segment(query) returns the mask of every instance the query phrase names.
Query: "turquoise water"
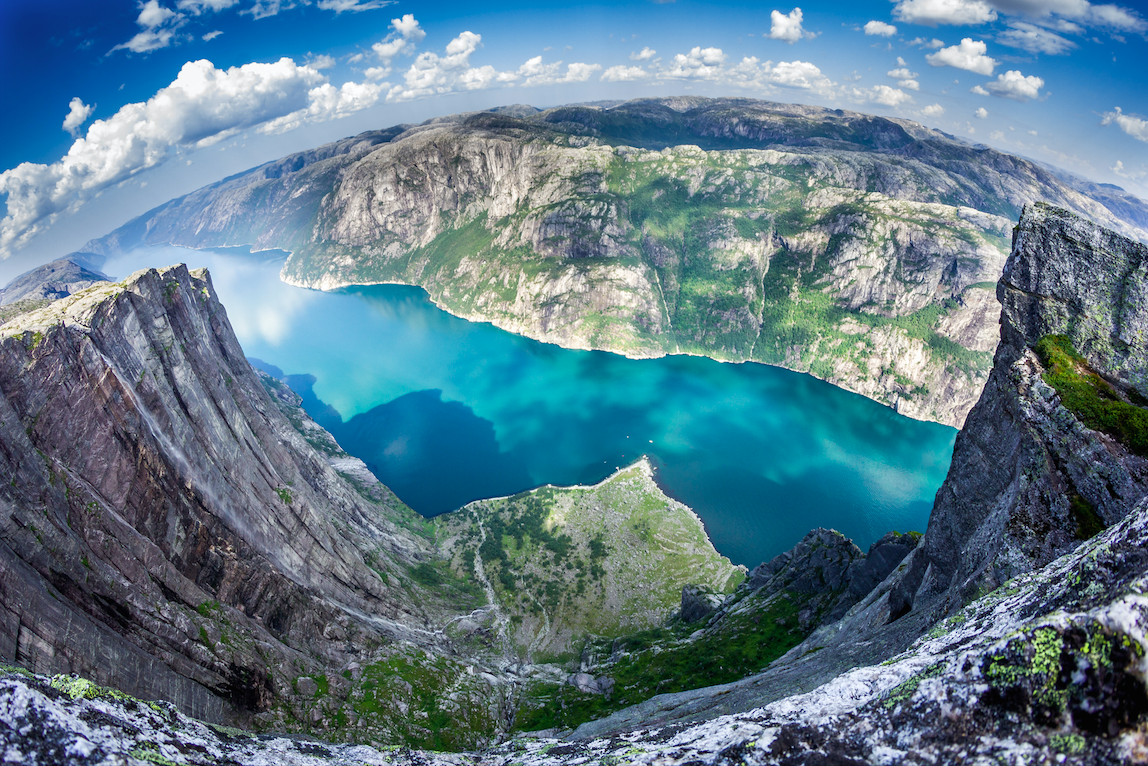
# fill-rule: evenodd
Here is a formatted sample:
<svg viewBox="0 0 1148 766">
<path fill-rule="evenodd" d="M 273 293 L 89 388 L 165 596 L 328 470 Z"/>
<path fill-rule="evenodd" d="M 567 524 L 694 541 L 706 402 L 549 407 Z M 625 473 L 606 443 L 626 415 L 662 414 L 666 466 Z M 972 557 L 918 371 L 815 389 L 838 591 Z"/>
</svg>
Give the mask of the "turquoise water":
<svg viewBox="0 0 1148 766">
<path fill-rule="evenodd" d="M 422 289 L 390 285 L 323 293 L 293 288 L 278 282 L 279 260 L 256 255 L 152 247 L 109 262 L 104 271 L 120 277 L 137 267 L 178 262 L 207 266 L 246 354 L 284 372 L 313 415 L 414 509 L 431 517 L 475 499 L 504 495 L 547 483 L 562 485 L 594 483 L 643 455 L 651 456 L 660 486 L 698 512 L 719 552 L 751 567 L 794 545 L 812 526 L 836 527 L 864 548 L 889 530 L 924 530 L 935 493 L 947 471 L 956 431 L 950 427 L 910 420 L 881 405 L 802 374 L 756 364 L 724 364 L 694 356 L 635 361 L 608 353 L 564 350 L 451 316 L 432 306 Z"/>
</svg>

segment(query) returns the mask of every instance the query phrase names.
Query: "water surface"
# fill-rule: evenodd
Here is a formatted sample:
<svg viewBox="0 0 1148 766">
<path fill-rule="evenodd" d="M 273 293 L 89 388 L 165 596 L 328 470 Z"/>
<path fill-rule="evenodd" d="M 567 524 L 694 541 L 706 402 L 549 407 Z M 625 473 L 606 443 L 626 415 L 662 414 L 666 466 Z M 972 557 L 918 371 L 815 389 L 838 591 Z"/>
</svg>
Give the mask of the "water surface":
<svg viewBox="0 0 1148 766">
<path fill-rule="evenodd" d="M 644 454 L 652 458 L 661 487 L 699 513 L 717 549 L 737 563 L 753 566 L 792 546 L 813 526 L 833 527 L 865 547 L 889 530 L 924 530 L 935 493 L 947 471 L 956 430 L 908 419 L 879 404 L 802 374 L 757 364 L 725 364 L 694 356 L 635 361 L 609 353 L 566 350 L 454 317 L 434 307 L 421 289 L 387 284 L 324 294 L 286 286 L 276 278 L 281 262 L 272 256 L 166 248 L 141 249 L 106 264 L 107 274 L 122 276 L 138 267 L 186 261 L 191 267 L 207 266 L 245 352 L 285 375 L 305 399 L 306 409 L 414 509 L 430 517 L 475 499 L 504 495 L 548 483 L 561 485 L 594 483 Z"/>
</svg>

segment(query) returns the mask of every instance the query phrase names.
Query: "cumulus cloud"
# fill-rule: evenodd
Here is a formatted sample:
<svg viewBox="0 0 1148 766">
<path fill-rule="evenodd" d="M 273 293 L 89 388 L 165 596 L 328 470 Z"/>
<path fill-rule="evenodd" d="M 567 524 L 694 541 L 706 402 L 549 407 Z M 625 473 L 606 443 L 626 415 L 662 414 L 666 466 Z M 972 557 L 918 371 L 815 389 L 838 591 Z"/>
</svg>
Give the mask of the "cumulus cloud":
<svg viewBox="0 0 1148 766">
<path fill-rule="evenodd" d="M 1144 34 L 1148 29 L 1148 22 L 1135 12 L 1113 4 L 1090 5 L 1087 20 L 1094 24 L 1119 30 Z"/>
<path fill-rule="evenodd" d="M 568 64 L 565 74 L 559 74 L 563 62 L 559 61 L 554 63 L 544 64 L 541 55 L 533 58 L 524 63 L 514 74 L 518 77 L 524 78 L 522 82 L 522 87 L 529 87 L 574 82 L 585 82 L 595 72 L 601 70 L 601 66 L 597 64 L 574 63 Z"/>
<path fill-rule="evenodd" d="M 895 107 L 905 103 L 913 103 L 913 98 L 902 90 L 885 85 L 877 85 L 867 89 L 851 88 L 850 97 L 855 101 L 873 103 L 888 106 Z"/>
<path fill-rule="evenodd" d="M 639 66 L 630 66 L 618 65 L 605 70 L 599 79 L 605 82 L 615 82 L 632 81 L 649 78 L 651 75 Z"/>
<path fill-rule="evenodd" d="M 986 119 L 988 116 L 988 111 L 983 107 L 979 107 L 974 113 L 975 117 L 979 119 Z"/>
<path fill-rule="evenodd" d="M 359 12 L 380 9 L 392 4 L 392 0 L 319 0 L 318 7 L 324 10 L 332 10 L 339 14 L 346 12 Z"/>
<path fill-rule="evenodd" d="M 902 88 L 915 91 L 919 89 L 920 86 L 918 81 L 914 79 L 904 79 L 898 81 L 898 86 Z"/>
<path fill-rule="evenodd" d="M 986 96 L 990 95 L 989 91 L 980 85 L 974 85 L 970 90 L 970 92 L 979 95 Z"/>
<path fill-rule="evenodd" d="M 717 79 L 723 72 L 722 67 L 727 56 L 720 48 L 712 47 L 702 48 L 696 45 L 688 54 L 676 54 L 669 69 L 664 75 L 669 78 L 692 79 Z"/>
<path fill-rule="evenodd" d="M 392 60 L 399 55 L 412 55 L 418 43 L 425 39 L 425 32 L 412 14 L 406 14 L 400 18 L 392 19 L 390 26 L 391 31 L 384 40 L 373 45 L 372 49 L 382 64 L 367 70 L 367 77 L 372 80 L 382 79 L 389 75 L 391 71 Z"/>
<path fill-rule="evenodd" d="M 926 117 L 934 118 L 942 115 L 946 112 L 940 104 L 936 103 L 925 107 L 921 110 L 921 114 Z"/>
<path fill-rule="evenodd" d="M 490 66 L 474 67 L 470 66 L 470 57 L 481 45 L 481 35 L 465 30 L 448 44 L 442 56 L 432 52 L 421 52 L 404 75 L 405 84 L 393 86 L 386 96 L 388 101 L 402 101 L 460 90 L 477 90 L 518 80 L 520 75 L 514 72 L 501 72 Z M 536 75 L 539 79 L 534 83 L 542 83 L 545 74 L 541 69 Z M 541 68 L 541 56 L 522 65 L 527 68 L 536 60 Z M 575 76 L 581 76 L 581 70 L 574 69 Z M 588 65 L 569 65 L 580 67 Z"/>
<path fill-rule="evenodd" d="M 821 71 L 817 66 L 809 62 L 795 61 L 791 62 L 780 62 L 774 67 L 770 67 L 769 62 L 766 63 L 767 74 L 770 82 L 787 87 L 817 91 L 824 93 L 830 90 L 834 84 Z"/>
<path fill-rule="evenodd" d="M 1102 125 L 1116 124 L 1123 132 L 1136 139 L 1148 143 L 1148 120 L 1123 113 L 1121 107 L 1116 106 L 1113 112 L 1107 112 L 1103 114 Z"/>
<path fill-rule="evenodd" d="M 208 146 L 250 127 L 265 126 L 289 115 L 311 111 L 317 96 L 329 101 L 322 73 L 284 58 L 274 63 L 254 63 L 222 70 L 205 60 L 185 63 L 176 79 L 146 102 L 127 104 L 107 120 L 96 120 L 60 161 L 50 164 L 24 163 L 0 175 L 0 194 L 8 194 L 6 214 L 0 222 L 0 255 L 5 257 L 51 224 L 62 211 L 77 209 L 102 190 L 161 163 L 182 151 Z M 362 95 L 346 91 L 318 110 L 328 116 L 347 109 L 352 99 L 363 105 Z"/>
<path fill-rule="evenodd" d="M 871 20 L 864 25 L 863 30 L 866 35 L 889 37 L 895 35 L 897 31 L 896 26 L 877 20 Z"/>
<path fill-rule="evenodd" d="M 909 79 L 917 77 L 917 73 L 911 72 L 907 67 L 902 67 L 888 71 L 886 75 L 894 79 Z"/>
<path fill-rule="evenodd" d="M 777 10 L 773 10 L 771 14 L 771 27 L 769 35 L 770 39 L 781 40 L 791 44 L 805 37 L 815 36 L 802 28 L 803 13 L 800 8 L 796 7 L 788 14 L 783 14 Z"/>
<path fill-rule="evenodd" d="M 970 38 L 963 38 L 960 44 L 941 49 L 935 53 L 926 55 L 926 59 L 929 64 L 936 67 L 943 66 L 950 66 L 984 75 L 991 75 L 997 62 L 986 55 L 987 49 L 986 43 L 982 41 L 975 41 Z"/>
<path fill-rule="evenodd" d="M 1042 78 L 1035 76 L 1024 76 L 1019 70 L 1010 70 L 998 76 L 997 81 L 987 83 L 985 87 L 992 95 L 1019 101 L 1026 101 L 1039 97 L 1039 90 L 1046 84 Z"/>
<path fill-rule="evenodd" d="M 176 37 L 176 31 L 186 23 L 186 16 L 176 12 L 159 4 L 158 0 L 150 0 L 139 5 L 140 11 L 136 23 L 143 29 L 125 43 L 117 45 L 109 51 L 126 50 L 137 53 L 145 53 L 164 48 L 172 44 Z"/>
<path fill-rule="evenodd" d="M 918 37 L 910 41 L 909 45 L 935 49 L 944 48 L 944 43 L 942 40 L 934 38 L 930 39 Z"/>
<path fill-rule="evenodd" d="M 73 97 L 69 104 L 70 109 L 62 124 L 62 128 L 76 137 L 78 130 L 90 116 L 94 107 L 90 105 L 85 105 L 79 97 Z"/>
<path fill-rule="evenodd" d="M 656 51 L 648 47 L 644 47 L 640 52 L 632 52 L 629 56 L 630 60 L 635 61 L 646 61 L 653 58 L 656 54 Z"/>
<path fill-rule="evenodd" d="M 1042 53 L 1052 55 L 1060 55 L 1065 54 L 1077 47 L 1075 43 L 1042 27 L 1026 22 L 1015 22 L 997 38 L 1004 44 L 1033 53 Z"/>
<path fill-rule="evenodd" d="M 989 3 L 982 0 L 899 0 L 894 10 L 894 17 L 903 22 L 935 27 L 942 24 L 953 25 L 974 25 L 997 20 L 998 15 Z"/>
</svg>

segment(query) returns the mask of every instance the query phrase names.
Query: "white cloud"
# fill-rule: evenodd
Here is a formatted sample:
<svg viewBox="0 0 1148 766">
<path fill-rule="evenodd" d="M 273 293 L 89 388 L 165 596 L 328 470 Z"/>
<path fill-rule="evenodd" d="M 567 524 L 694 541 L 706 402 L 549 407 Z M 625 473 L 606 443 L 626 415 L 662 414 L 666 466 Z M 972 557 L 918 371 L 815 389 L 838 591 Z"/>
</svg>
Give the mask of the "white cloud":
<svg viewBox="0 0 1148 766">
<path fill-rule="evenodd" d="M 1114 165 L 1110 170 L 1118 176 L 1134 181 L 1140 181 L 1148 178 L 1148 170 L 1144 170 L 1136 171 L 1126 168 L 1121 160 L 1117 160 Z"/>
<path fill-rule="evenodd" d="M 70 133 L 75 137 L 79 128 L 90 116 L 94 107 L 90 105 L 85 105 L 79 97 L 73 97 L 69 104 L 70 109 L 62 124 L 62 128 Z"/>
<path fill-rule="evenodd" d="M 997 130 L 990 133 L 990 139 L 998 141 L 1002 141 L 1005 140 L 1005 134 L 1001 131 Z"/>
<path fill-rule="evenodd" d="M 430 52 L 420 53 L 404 75 L 405 84 L 393 86 L 386 96 L 388 101 L 401 101 L 460 90 L 477 90 L 486 88 L 498 83 L 508 83 L 519 79 L 519 74 L 512 72 L 501 72 L 490 66 L 470 67 L 469 57 L 481 46 L 481 35 L 465 30 L 447 45 L 443 56 Z"/>
<path fill-rule="evenodd" d="M 970 90 L 970 92 L 979 95 L 986 96 L 990 95 L 989 91 L 980 85 L 974 85 Z"/>
<path fill-rule="evenodd" d="M 933 66 L 950 66 L 984 75 L 991 75 L 997 62 L 986 55 L 987 47 L 986 43 L 982 41 L 975 41 L 970 38 L 963 38 L 960 44 L 941 49 L 935 53 L 926 55 L 927 62 Z"/>
<path fill-rule="evenodd" d="M 864 25 L 863 30 L 866 35 L 887 37 L 895 35 L 897 31 L 896 26 L 877 20 L 871 20 Z"/>
<path fill-rule="evenodd" d="M 271 134 L 286 132 L 296 128 L 307 122 L 322 122 L 341 118 L 370 107 L 379 101 L 387 87 L 386 83 L 379 84 L 348 82 L 337 88 L 327 82 L 308 91 L 308 105 L 304 108 L 270 121 L 258 128 L 259 132 Z"/>
<path fill-rule="evenodd" d="M 1113 112 L 1107 112 L 1102 115 L 1103 119 L 1102 124 L 1107 125 L 1114 123 L 1126 134 L 1140 141 L 1148 142 L 1148 121 L 1132 115 L 1123 114 L 1121 107 L 1116 106 Z"/>
<path fill-rule="evenodd" d="M 798 6 L 786 15 L 775 9 L 771 13 L 771 27 L 769 35 L 770 39 L 781 40 L 791 44 L 805 37 L 815 36 L 802 28 L 803 12 Z"/>
<path fill-rule="evenodd" d="M 1075 43 L 1044 28 L 1027 22 L 1013 22 L 1008 29 L 997 38 L 1002 42 L 1007 45 L 1025 50 L 1031 53 L 1042 53 L 1050 55 L 1062 55 L 1078 47 Z"/>
<path fill-rule="evenodd" d="M 1148 22 L 1133 11 L 1111 4 L 1104 5 L 1093 5 L 1089 6 L 1088 21 L 1100 26 L 1104 26 L 1126 31 L 1144 33 L 1148 30 Z"/>
<path fill-rule="evenodd" d="M 974 113 L 975 117 L 979 119 L 986 119 L 988 116 L 988 111 L 983 107 L 979 107 Z"/>
<path fill-rule="evenodd" d="M 219 30 L 215 30 L 202 35 L 202 41 L 210 41 L 223 34 L 223 32 Z"/>
<path fill-rule="evenodd" d="M 135 23 L 144 29 L 126 42 L 113 47 L 109 53 L 118 50 L 126 50 L 137 53 L 145 53 L 167 47 L 173 43 L 176 31 L 186 22 L 186 17 L 159 4 L 158 0 L 150 0 L 139 5 L 140 12 Z"/>
<path fill-rule="evenodd" d="M 791 62 L 780 62 L 774 67 L 770 67 L 770 62 L 766 62 L 764 69 L 769 82 L 787 87 L 809 90 L 824 95 L 830 95 L 834 87 L 834 83 L 815 65 L 808 62 L 795 61 Z"/>
<path fill-rule="evenodd" d="M 333 57 L 323 54 L 311 57 L 309 53 L 309 57 L 304 65 L 313 69 L 320 70 L 332 68 L 336 65 L 336 61 Z"/>
<path fill-rule="evenodd" d="M 320 0 L 317 4 L 320 9 L 325 10 L 332 10 L 339 14 L 346 12 L 359 12 L 380 9 L 392 4 L 392 0 Z"/>
<path fill-rule="evenodd" d="M 282 11 L 293 9 L 299 5 L 306 5 L 308 0 L 255 0 L 254 6 L 246 10 L 240 11 L 240 13 L 250 15 L 256 20 L 271 17 L 277 15 Z"/>
<path fill-rule="evenodd" d="M 944 47 L 944 41 L 935 38 L 929 39 L 921 37 L 918 37 L 908 43 L 908 44 L 914 46 L 918 46 L 926 48 L 937 49 Z"/>
<path fill-rule="evenodd" d="M 919 90 L 919 82 L 914 79 L 904 79 L 898 81 L 898 86 L 910 90 Z"/>
<path fill-rule="evenodd" d="M 920 111 L 923 116 L 932 118 L 942 116 L 945 112 L 944 108 L 939 104 L 936 103 L 925 107 Z"/>
<path fill-rule="evenodd" d="M 175 4 L 178 9 L 187 11 L 197 16 L 209 11 L 212 12 L 219 12 L 237 4 L 240 0 L 180 0 Z"/>
<path fill-rule="evenodd" d="M 652 58 L 656 55 L 656 51 L 648 47 L 644 47 L 640 52 L 632 52 L 629 56 L 630 60 L 635 61 L 646 61 Z"/>
<path fill-rule="evenodd" d="M 373 44 L 372 49 L 381 62 L 381 66 L 368 69 L 367 74 L 368 78 L 374 80 L 382 79 L 390 74 L 392 60 L 399 55 L 413 55 L 417 44 L 424 39 L 426 34 L 412 14 L 406 14 L 400 18 L 392 19 L 390 26 L 392 30 L 383 41 Z"/>
<path fill-rule="evenodd" d="M 867 89 L 851 88 L 850 95 L 853 101 L 874 103 L 894 107 L 906 103 L 913 103 L 913 98 L 902 90 L 885 85 L 877 85 Z"/>
<path fill-rule="evenodd" d="M 911 72 L 908 68 L 903 67 L 894 69 L 887 72 L 887 76 L 896 79 L 909 79 L 917 77 L 917 73 Z"/>
<path fill-rule="evenodd" d="M 997 20 L 997 14 L 989 4 L 983 0 L 899 0 L 894 10 L 894 17 L 900 21 L 934 27 L 941 24 L 958 25 L 974 25 Z"/>
<path fill-rule="evenodd" d="M 722 69 L 726 56 L 720 48 L 711 47 L 703 49 L 696 45 L 688 54 L 676 54 L 673 60 L 671 69 L 664 73 L 665 77 L 679 79 L 717 79 L 722 73 Z"/>
<path fill-rule="evenodd" d="M 649 78 L 650 74 L 640 67 L 636 66 L 630 66 L 618 65 L 605 70 L 599 80 L 606 82 L 613 82 L 632 81 Z"/>
<path fill-rule="evenodd" d="M 158 0 L 147 0 L 149 1 L 139 6 L 141 10 L 136 22 L 139 25 L 146 28 L 152 28 L 160 26 L 177 16 L 176 12 L 158 4 Z"/>
<path fill-rule="evenodd" d="M 1020 71 L 1010 70 L 998 76 L 997 81 L 987 83 L 986 89 L 994 95 L 1019 101 L 1025 101 L 1039 97 L 1039 90 L 1046 84 L 1042 78 L 1035 76 L 1024 76 Z"/>
<path fill-rule="evenodd" d="M 165 161 L 180 152 L 208 146 L 240 132 L 311 108 L 316 98 L 327 99 L 322 73 L 284 58 L 274 63 L 252 63 L 222 71 L 206 60 L 185 63 L 176 79 L 146 102 L 127 104 L 107 120 L 96 120 L 60 161 L 50 164 L 24 163 L 0 175 L 0 194 L 7 193 L 7 214 L 0 222 L 0 255 L 5 257 L 48 226 L 65 210 L 74 210 L 106 188 Z M 334 115 L 339 109 L 346 110 L 354 99 L 361 104 L 363 96 L 344 86 L 338 104 L 324 106 L 321 113 Z"/>
</svg>

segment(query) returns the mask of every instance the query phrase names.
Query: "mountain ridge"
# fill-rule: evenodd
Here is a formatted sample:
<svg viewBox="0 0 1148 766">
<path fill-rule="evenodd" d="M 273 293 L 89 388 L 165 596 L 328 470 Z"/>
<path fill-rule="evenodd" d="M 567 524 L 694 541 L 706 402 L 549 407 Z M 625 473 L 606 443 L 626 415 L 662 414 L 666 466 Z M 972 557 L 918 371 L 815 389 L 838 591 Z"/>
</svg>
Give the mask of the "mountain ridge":
<svg viewBox="0 0 1148 766">
<path fill-rule="evenodd" d="M 886 403 L 911 416 L 959 426 L 984 384 L 995 339 L 996 309 L 989 290 L 1006 258 L 1008 231 L 1024 203 L 1047 198 L 1141 239 L 1148 234 L 1031 162 L 946 137 L 914 123 L 835 110 L 734 99 L 676 98 L 629 101 L 610 107 L 558 107 L 533 114 L 469 113 L 368 133 L 272 162 L 167 203 L 84 249 L 106 253 L 144 243 L 164 242 L 192 247 L 243 245 L 292 251 L 281 278 L 293 284 L 321 289 L 385 282 L 417 284 L 445 311 L 567 347 L 604 349 L 639 357 L 688 352 L 731 361 L 756 360 L 804 371 Z"/>
</svg>

